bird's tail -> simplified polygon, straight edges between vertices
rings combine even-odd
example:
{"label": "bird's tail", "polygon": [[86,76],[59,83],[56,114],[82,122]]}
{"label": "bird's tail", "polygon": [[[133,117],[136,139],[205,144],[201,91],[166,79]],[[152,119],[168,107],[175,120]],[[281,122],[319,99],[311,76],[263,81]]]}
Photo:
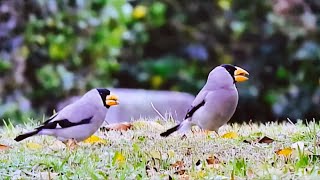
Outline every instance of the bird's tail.
{"label": "bird's tail", "polygon": [[27,138],[35,135],[39,133],[39,130],[35,130],[35,131],[30,132],[17,136],[14,140],[18,142],[23,140]]}
{"label": "bird's tail", "polygon": [[166,137],[175,132],[175,131],[179,131],[184,132],[191,129],[191,123],[187,120],[185,120],[179,124],[175,126],[160,134],[160,136],[165,137]]}

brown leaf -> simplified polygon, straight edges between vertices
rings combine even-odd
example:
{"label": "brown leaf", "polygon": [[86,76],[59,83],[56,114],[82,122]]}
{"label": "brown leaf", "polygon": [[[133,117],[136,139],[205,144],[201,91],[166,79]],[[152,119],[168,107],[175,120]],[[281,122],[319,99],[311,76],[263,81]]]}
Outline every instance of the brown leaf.
{"label": "brown leaf", "polygon": [[179,168],[179,169],[184,167],[184,162],[182,161],[178,161],[175,163],[170,165],[175,168]]}
{"label": "brown leaf", "polygon": [[274,140],[266,136],[262,137],[264,138],[258,139],[260,138],[253,140],[245,140],[242,142],[251,144],[256,143],[262,143],[260,144],[264,143],[269,144],[273,142]]}
{"label": "brown leaf", "polygon": [[269,144],[273,142],[274,142],[274,140],[266,136],[265,136],[259,140],[258,143],[264,143]]}
{"label": "brown leaf", "polygon": [[107,126],[102,128],[102,130],[108,131],[112,130],[110,131],[126,131],[132,128],[132,124],[128,122],[124,122],[122,123],[116,123],[108,125]]}
{"label": "brown leaf", "polygon": [[190,180],[189,175],[185,174],[183,174],[179,176],[178,179],[179,180],[189,180],[189,178]]}
{"label": "brown leaf", "polygon": [[174,173],[174,174],[183,175],[185,174],[186,170],[182,169],[183,170],[179,170]]}
{"label": "brown leaf", "polygon": [[0,151],[4,151],[10,149],[11,147],[6,145],[0,144]]}
{"label": "brown leaf", "polygon": [[206,160],[208,164],[209,165],[213,164],[217,164],[221,163],[219,159],[215,156],[212,157],[211,155],[210,157],[206,159]]}

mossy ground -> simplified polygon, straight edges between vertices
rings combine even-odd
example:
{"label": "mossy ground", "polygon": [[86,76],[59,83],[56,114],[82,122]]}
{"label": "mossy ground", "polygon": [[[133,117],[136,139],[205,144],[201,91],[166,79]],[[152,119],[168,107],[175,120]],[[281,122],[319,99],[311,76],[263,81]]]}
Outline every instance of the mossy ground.
{"label": "mossy ground", "polygon": [[[159,122],[142,120],[133,123],[133,128],[127,131],[111,131],[105,132],[99,131],[95,134],[106,141],[105,143],[82,143],[74,150],[68,150],[63,144],[51,137],[45,136],[36,136],[21,142],[14,142],[14,137],[20,133],[31,129],[37,125],[32,123],[16,126],[7,125],[0,130],[0,143],[12,147],[6,150],[0,150],[0,179],[122,179],[233,179],[318,179],[320,175],[320,158],[319,133],[320,127],[319,123],[310,123],[306,125],[301,123],[295,124],[286,123],[282,124],[272,123],[263,125],[251,124],[238,125],[240,124],[224,125],[219,131],[220,135],[233,131],[239,137],[224,138],[213,133],[191,132],[184,136],[176,133],[166,138],[158,136],[162,131],[175,124],[171,122]],[[252,140],[265,136],[275,139],[273,143],[245,143],[244,140]],[[292,154],[278,155],[277,151],[286,148],[291,148],[297,141],[301,146],[297,149],[292,149]]]}

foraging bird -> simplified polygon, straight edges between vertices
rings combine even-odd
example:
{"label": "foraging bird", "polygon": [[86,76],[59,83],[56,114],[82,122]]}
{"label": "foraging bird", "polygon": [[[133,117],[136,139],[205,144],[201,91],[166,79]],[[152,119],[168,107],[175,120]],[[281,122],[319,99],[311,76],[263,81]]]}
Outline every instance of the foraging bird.
{"label": "foraging bird", "polygon": [[193,125],[198,125],[201,129],[205,130],[209,130],[218,132],[218,129],[223,125],[228,122],[233,115],[236,109],[238,102],[238,93],[237,89],[235,85],[236,82],[242,82],[248,80],[246,76],[250,74],[245,70],[239,67],[227,64],[225,64],[215,68],[210,72],[206,83],[194,100],[183,121],[179,124],[160,134],[161,136],[166,137],[172,133],[176,131],[183,132],[190,130]]}
{"label": "foraging bird", "polygon": [[20,141],[29,137],[36,135],[44,135],[55,136],[59,140],[66,143],[68,140],[72,139],[76,141],[81,141],[86,139],[96,132],[101,125],[104,121],[106,114],[110,106],[118,105],[118,99],[115,95],[111,95],[109,90],[101,88],[102,89],[97,88],[89,91],[85,94],[77,101],[67,106],[52,116],[39,127],[33,131],[20,135],[15,138],[16,141]]}

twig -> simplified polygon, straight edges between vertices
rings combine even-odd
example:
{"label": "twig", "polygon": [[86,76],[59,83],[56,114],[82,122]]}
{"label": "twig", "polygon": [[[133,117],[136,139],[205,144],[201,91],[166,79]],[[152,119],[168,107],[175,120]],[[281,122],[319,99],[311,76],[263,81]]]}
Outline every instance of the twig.
{"label": "twig", "polygon": [[164,121],[167,121],[165,117],[156,109],[152,102],[150,102],[153,109]]}

